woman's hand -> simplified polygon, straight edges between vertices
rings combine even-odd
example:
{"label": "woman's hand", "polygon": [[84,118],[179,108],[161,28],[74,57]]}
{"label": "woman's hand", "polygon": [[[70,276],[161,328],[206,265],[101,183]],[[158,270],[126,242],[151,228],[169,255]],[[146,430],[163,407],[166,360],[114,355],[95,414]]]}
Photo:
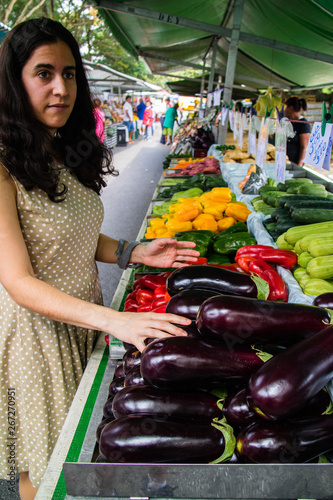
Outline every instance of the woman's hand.
{"label": "woman's hand", "polygon": [[195,263],[200,255],[199,251],[193,250],[195,242],[178,241],[172,238],[158,238],[145,245],[138,245],[133,251],[131,257],[131,262],[141,262],[148,266],[166,268],[173,267],[178,268],[186,266],[190,263]]}
{"label": "woman's hand", "polygon": [[135,345],[141,353],[145,346],[145,340],[148,338],[162,338],[172,336],[187,336],[187,333],[178,326],[182,325],[187,326],[191,324],[191,320],[187,318],[175,315],[174,314],[149,312],[145,313],[119,312],[115,314],[113,310],[113,317],[110,323],[110,329],[104,331],[111,334],[120,340]]}

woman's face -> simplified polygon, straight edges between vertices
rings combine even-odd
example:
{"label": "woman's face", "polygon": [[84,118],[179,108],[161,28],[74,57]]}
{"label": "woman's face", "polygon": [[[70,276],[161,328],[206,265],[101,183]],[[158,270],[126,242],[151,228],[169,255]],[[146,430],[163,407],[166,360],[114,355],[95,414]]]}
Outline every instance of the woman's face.
{"label": "woman's face", "polygon": [[22,70],[22,81],[26,91],[33,110],[36,117],[41,123],[47,127],[52,135],[60,128],[65,125],[73,109],[76,98],[77,90],[75,71],[75,60],[69,47],[63,40],[55,43],[41,45],[34,50]]}

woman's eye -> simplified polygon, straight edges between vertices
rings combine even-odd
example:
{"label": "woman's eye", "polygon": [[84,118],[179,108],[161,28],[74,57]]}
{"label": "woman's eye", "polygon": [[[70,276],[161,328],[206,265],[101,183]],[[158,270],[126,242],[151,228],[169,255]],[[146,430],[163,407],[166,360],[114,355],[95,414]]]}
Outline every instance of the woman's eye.
{"label": "woman's eye", "polygon": [[68,72],[64,74],[64,78],[69,79],[73,79],[75,78],[75,74],[70,72]]}
{"label": "woman's eye", "polygon": [[49,72],[45,70],[38,72],[38,76],[41,78],[43,78],[43,79],[48,77],[49,76]]}

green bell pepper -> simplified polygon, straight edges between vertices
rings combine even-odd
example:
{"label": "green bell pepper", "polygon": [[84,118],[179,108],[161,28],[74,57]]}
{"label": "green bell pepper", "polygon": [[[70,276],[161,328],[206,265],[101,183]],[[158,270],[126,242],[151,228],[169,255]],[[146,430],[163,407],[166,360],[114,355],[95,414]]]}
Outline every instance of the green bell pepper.
{"label": "green bell pepper", "polygon": [[191,188],[184,191],[179,191],[174,194],[171,199],[171,201],[175,202],[179,200],[179,198],[189,198],[197,196],[201,196],[203,194],[203,190],[202,190],[198,188]]}
{"label": "green bell pepper", "polygon": [[231,255],[236,253],[238,249],[244,246],[253,245],[257,243],[255,239],[251,237],[248,232],[241,232],[237,233],[226,234],[224,238],[223,236],[214,242],[213,247],[214,252],[224,255]]}
{"label": "green bell pepper", "polygon": [[209,252],[206,256],[208,265],[209,264],[220,265],[227,265],[232,263],[232,259],[227,255],[223,255],[215,252]]}
{"label": "green bell pepper", "polygon": [[180,233],[176,233],[175,237],[176,237],[177,241],[188,241],[196,243],[195,251],[196,250],[200,252],[200,257],[204,257],[206,255],[213,237],[214,233],[210,231],[202,230],[196,231],[185,231]]}
{"label": "green bell pepper", "polygon": [[216,235],[215,236],[215,241],[222,237],[226,236],[224,235],[240,232],[247,232],[248,230],[246,224],[242,222],[237,222],[237,223],[221,232]]}

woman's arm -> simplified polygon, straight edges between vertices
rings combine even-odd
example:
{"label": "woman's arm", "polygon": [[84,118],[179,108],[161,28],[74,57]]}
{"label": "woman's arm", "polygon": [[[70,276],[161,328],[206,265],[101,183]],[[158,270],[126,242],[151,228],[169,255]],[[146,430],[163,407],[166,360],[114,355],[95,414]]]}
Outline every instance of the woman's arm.
{"label": "woman's arm", "polygon": [[299,135],[300,147],[298,162],[298,165],[302,166],[303,165],[303,161],[305,157],[306,151],[309,141],[311,134],[309,133],[304,133]]}
{"label": "woman's arm", "polygon": [[145,338],[150,337],[161,338],[168,335],[185,335],[184,331],[171,322],[181,325],[188,325],[190,320],[170,314],[146,313],[127,313],[115,311],[109,308],[94,304],[75,298],[39,279],[35,276],[21,230],[17,213],[16,198],[17,194],[15,184],[5,171],[1,168],[0,173],[0,281],[11,297],[19,305],[56,321],[91,329],[100,330],[110,334],[125,342],[132,343],[142,350]]}

